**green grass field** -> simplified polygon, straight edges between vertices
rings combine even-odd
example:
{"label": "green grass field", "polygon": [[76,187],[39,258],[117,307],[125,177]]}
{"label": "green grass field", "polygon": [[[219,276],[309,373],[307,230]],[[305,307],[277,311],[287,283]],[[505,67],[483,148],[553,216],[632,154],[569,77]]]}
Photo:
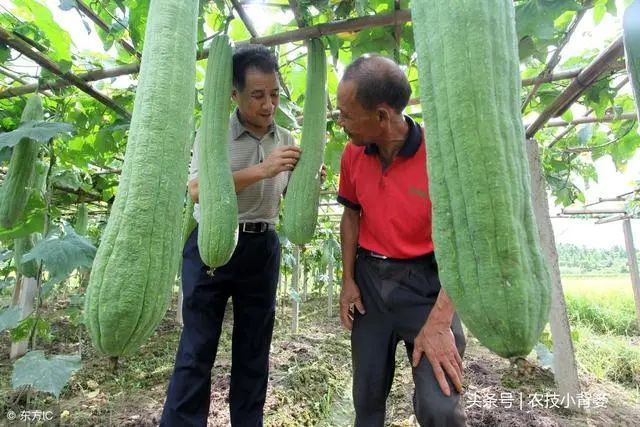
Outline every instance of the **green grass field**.
{"label": "green grass field", "polygon": [[638,323],[630,278],[626,276],[582,276],[563,276],[563,285],[577,358],[580,365],[598,378],[611,380],[634,388],[640,384],[640,328]]}

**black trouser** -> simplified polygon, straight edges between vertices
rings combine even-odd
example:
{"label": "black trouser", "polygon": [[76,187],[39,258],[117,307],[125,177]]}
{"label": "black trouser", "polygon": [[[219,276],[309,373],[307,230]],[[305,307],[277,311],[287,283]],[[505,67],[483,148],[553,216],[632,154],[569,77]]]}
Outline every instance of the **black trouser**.
{"label": "black trouser", "polygon": [[[386,402],[394,376],[396,347],[400,340],[404,340],[409,360],[411,361],[414,339],[426,320],[435,302],[440,289],[436,263],[432,256],[404,261],[378,259],[358,253],[355,266],[355,280],[359,287],[366,314],[361,316],[356,310],[351,337],[353,371],[353,396],[356,415],[355,425],[365,427],[384,426]],[[414,408],[417,419],[422,427],[441,426],[463,426],[466,420],[460,396],[449,381],[452,392],[449,398],[442,393],[428,360],[423,356],[418,366],[412,370],[415,387],[414,396]],[[464,354],[465,340],[460,321],[456,314],[451,326],[459,353]]]}
{"label": "black trouser", "polygon": [[260,234],[240,233],[238,244],[229,263],[214,270],[213,277],[208,274],[209,268],[202,263],[197,246],[197,227],[187,240],[183,252],[182,280],[183,286],[183,327],[173,374],[170,383],[160,425],[173,427],[206,426],[209,411],[211,388],[211,370],[214,363],[227,301],[232,297],[234,318],[232,344],[232,362],[229,401],[232,426],[262,426],[263,413],[268,377],[269,354],[275,315],[275,301],[280,259],[280,246],[277,234],[271,230]]}

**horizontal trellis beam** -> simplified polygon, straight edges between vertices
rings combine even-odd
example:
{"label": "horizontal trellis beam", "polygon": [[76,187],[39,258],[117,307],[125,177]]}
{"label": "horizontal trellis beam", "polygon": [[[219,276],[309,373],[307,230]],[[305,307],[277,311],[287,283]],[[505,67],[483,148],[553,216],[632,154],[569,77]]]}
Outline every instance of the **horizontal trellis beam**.
{"label": "horizontal trellis beam", "polygon": [[69,72],[62,71],[58,65],[46,56],[32,49],[30,45],[20,38],[15,36],[0,26],[0,41],[31,59],[39,65],[44,68],[75,85],[81,90],[124,117],[130,119],[130,114],[124,108],[119,105],[109,97],[94,89],[83,80],[74,74]]}
{"label": "horizontal trellis beam", "polygon": [[[535,85],[541,83],[548,83],[556,81],[563,80],[572,79],[578,76],[585,68],[576,68],[574,69],[556,72],[540,77],[536,77],[526,78],[522,79],[522,86],[530,86]],[[626,65],[624,60],[620,60],[610,64],[608,71],[617,71],[625,69]]]}
{"label": "horizontal trellis beam", "polygon": [[[256,37],[237,43],[238,45],[251,43],[271,46],[308,39],[325,35],[330,35],[342,32],[357,31],[370,27],[402,24],[411,21],[410,11],[406,10],[401,10],[393,13],[362,17],[321,24],[267,36]],[[104,70],[96,70],[76,76],[83,82],[86,82],[136,73],[139,69],[139,62]],[[35,91],[38,85],[26,85],[21,87],[11,88],[0,92],[0,99],[23,95]],[[69,81],[63,77],[63,81],[48,81],[39,87],[43,88],[56,89],[71,85],[80,86],[74,81]],[[198,60],[207,58],[209,54],[208,48],[198,52]]]}
{"label": "horizontal trellis beam", "polygon": [[241,43],[253,43],[271,46],[325,36],[335,34],[342,32],[353,32],[361,30],[365,28],[403,24],[411,20],[411,15],[409,10],[403,9],[392,13],[368,16],[320,24],[272,35],[254,38]]}
{"label": "horizontal trellis beam", "polygon": [[583,94],[584,91],[590,86],[605,72],[610,69],[610,64],[616,61],[623,56],[624,52],[622,37],[619,37],[606,49],[602,52],[587,66],[573,80],[569,85],[540,115],[526,130],[526,135],[527,139],[533,138],[537,131],[541,129],[550,118],[560,115]]}
{"label": "horizontal trellis beam", "polygon": [[[124,65],[105,69],[99,69],[77,74],[77,77],[87,82],[91,82],[111,78],[134,74],[139,72],[140,63],[132,63]],[[522,86],[528,86],[533,85],[539,82],[545,83],[562,80],[571,79],[579,75],[583,68],[579,68],[560,72],[557,72],[547,76],[522,79]],[[21,96],[35,91],[38,85],[36,84],[26,84],[22,86],[8,88],[0,92],[0,99],[10,98],[17,96]],[[40,86],[41,89],[60,89],[73,84],[63,79],[44,81]],[[611,65],[610,70],[620,70],[625,68],[625,61],[619,61]],[[420,104],[419,98],[411,99],[410,105]]]}
{"label": "horizontal trellis beam", "polygon": [[[139,72],[140,63],[134,63],[107,69],[98,69],[75,75],[85,82],[90,82],[132,74]],[[35,92],[38,88],[38,84],[27,84],[19,87],[11,87],[6,89],[0,93],[0,99],[9,98]],[[74,84],[62,78],[57,80],[51,80],[43,82],[39,86],[41,90],[48,89],[60,89]]]}
{"label": "horizontal trellis beam", "polygon": [[560,211],[564,215],[570,215],[607,214],[614,214],[627,213],[624,209],[620,208],[616,209],[617,208],[593,208],[575,207],[573,208],[564,208]]}
{"label": "horizontal trellis beam", "polygon": [[569,122],[562,120],[551,120],[544,126],[551,127],[559,127],[571,125],[587,124],[592,123],[601,123],[612,122],[620,120],[633,120],[637,118],[637,113],[633,112],[629,112],[627,113],[623,113],[618,116],[611,114],[604,115],[603,117],[580,117],[573,120]]}

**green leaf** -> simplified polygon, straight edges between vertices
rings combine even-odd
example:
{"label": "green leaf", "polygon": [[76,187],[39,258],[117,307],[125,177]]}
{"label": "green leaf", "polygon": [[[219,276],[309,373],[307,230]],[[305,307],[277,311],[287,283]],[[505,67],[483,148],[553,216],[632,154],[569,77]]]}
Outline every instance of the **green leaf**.
{"label": "green leaf", "polygon": [[573,119],[573,114],[571,110],[569,109],[563,113],[561,117],[561,118],[567,122],[571,122]]}
{"label": "green leaf", "polygon": [[64,224],[64,235],[56,234],[49,235],[46,239],[40,240],[30,252],[24,255],[23,262],[27,262],[31,260],[42,261],[50,275],[49,282],[55,284],[63,280],[67,277],[78,267],[91,267],[96,251],[94,245],[86,238],[75,233],[72,227],[66,224]]}
{"label": "green leaf", "polygon": [[16,7],[15,14],[28,21],[32,21],[45,36],[49,44],[47,55],[56,62],[65,72],[70,70],[72,64],[71,49],[71,38],[68,33],[64,30],[56,23],[50,10],[37,0],[12,0]]}
{"label": "green leaf", "polygon": [[16,145],[24,138],[30,139],[39,142],[45,142],[59,134],[67,134],[74,131],[74,127],[70,124],[66,123],[37,121],[33,122],[27,122],[23,124],[18,128],[10,132],[0,134],[0,148],[5,147],[11,147]]}
{"label": "green leaf", "polygon": [[29,352],[15,362],[12,377],[12,387],[15,389],[22,386],[31,386],[39,391],[51,393],[58,397],[71,376],[81,367],[81,360],[80,355],[57,355],[51,356],[48,360],[45,356],[44,351],[39,350]]}
{"label": "green leaf", "polygon": [[593,17],[593,21],[595,25],[598,25],[602,20],[606,12],[606,0],[601,0],[596,2],[594,6]]}
{"label": "green leaf", "polygon": [[289,129],[295,129],[300,128],[291,107],[295,105],[291,103],[285,99],[281,97],[275,119],[278,124]]}
{"label": "green leaf", "polygon": [[244,23],[239,19],[233,19],[230,24],[228,35],[232,40],[237,41],[249,39],[251,38],[251,35],[247,29]]}
{"label": "green leaf", "polygon": [[534,349],[537,355],[537,358],[541,367],[548,369],[550,369],[553,373],[554,357],[553,355],[545,345],[539,342]]}
{"label": "green leaf", "polygon": [[640,146],[640,135],[637,134],[637,124],[635,120],[631,122],[619,122],[612,125],[612,128],[617,127],[614,132],[618,140],[614,143],[607,147],[617,169],[623,171],[625,168],[627,163],[634,155]]}
{"label": "green leaf", "polygon": [[7,307],[0,312],[0,332],[8,329],[12,329],[19,323],[20,319],[20,306],[16,305],[14,306]]}
{"label": "green leaf", "polygon": [[1,64],[7,61],[10,57],[10,50],[5,44],[0,42],[0,64]]}
{"label": "green leaf", "polygon": [[368,5],[369,1],[367,0],[356,0],[356,11],[359,16],[364,16],[366,13],[366,9]]}
{"label": "green leaf", "polygon": [[67,11],[72,9],[76,7],[77,5],[76,0],[60,0],[59,8],[64,11]]}
{"label": "green leaf", "polygon": [[150,0],[136,0],[130,5],[129,16],[129,30],[133,44],[137,51],[142,52],[144,41],[144,36],[149,8]]}
{"label": "green leaf", "polygon": [[65,169],[63,170],[59,170],[54,173],[51,180],[52,183],[58,186],[73,190],[77,190],[81,186],[82,182],[76,170],[69,169]]}
{"label": "green leaf", "polygon": [[555,31],[554,20],[567,11],[572,10],[576,11],[580,9],[580,5],[573,0],[531,0],[516,5],[516,24],[518,37],[521,39],[526,36],[533,36],[540,39],[553,39]]}
{"label": "green leaf", "polygon": [[585,146],[589,143],[593,134],[593,126],[590,124],[586,124],[582,126],[581,126],[577,132],[577,137],[580,144],[580,145]]}
{"label": "green leaf", "polygon": [[8,229],[0,228],[0,241],[24,237],[32,233],[42,232],[44,228],[45,216],[45,202],[40,193],[34,191],[31,194],[26,206],[24,215],[14,227]]}

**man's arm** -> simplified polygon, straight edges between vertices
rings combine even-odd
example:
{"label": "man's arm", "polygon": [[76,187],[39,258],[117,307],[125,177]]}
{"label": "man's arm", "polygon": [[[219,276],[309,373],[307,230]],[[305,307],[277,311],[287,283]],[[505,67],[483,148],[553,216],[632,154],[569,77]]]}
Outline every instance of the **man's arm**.
{"label": "man's arm", "polygon": [[462,392],[462,360],[458,352],[451,327],[454,311],[454,305],[442,287],[436,301],[424,325],[414,340],[414,349],[412,357],[412,363],[415,368],[419,364],[423,354],[425,354],[432,367],[441,389],[446,396],[450,396],[450,390],[446,379],[447,375],[458,392]]}
{"label": "man's arm", "polygon": [[361,314],[365,314],[365,308],[361,301],[360,292],[354,278],[354,271],[357,245],[359,233],[360,211],[345,206],[341,219],[340,230],[343,268],[342,287],[340,297],[340,313],[341,321],[344,327],[351,330],[353,322],[353,312],[354,306]]}
{"label": "man's arm", "polygon": [[[275,148],[265,160],[261,163],[233,172],[233,176],[236,193],[261,180],[273,177],[281,172],[293,170],[300,156],[300,149],[296,146],[280,146]],[[196,177],[189,181],[188,188],[193,201],[198,202],[199,195],[198,184],[198,178]]]}

